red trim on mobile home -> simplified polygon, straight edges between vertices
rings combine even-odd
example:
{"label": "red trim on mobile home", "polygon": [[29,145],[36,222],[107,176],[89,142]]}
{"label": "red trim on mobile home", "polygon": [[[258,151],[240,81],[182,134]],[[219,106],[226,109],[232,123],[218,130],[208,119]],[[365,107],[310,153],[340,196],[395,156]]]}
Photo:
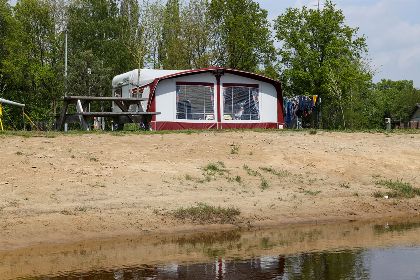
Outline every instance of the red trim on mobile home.
{"label": "red trim on mobile home", "polygon": [[[271,84],[275,87],[277,94],[277,124],[275,124],[275,128],[279,128],[280,125],[284,125],[283,106],[283,99],[281,86],[280,82],[264,76],[257,74],[234,69],[218,67],[211,67],[207,68],[188,70],[181,72],[156,78],[153,82],[148,85],[150,87],[150,91],[147,111],[152,112],[156,111],[155,91],[160,81],[168,79],[192,75],[201,73],[221,71],[226,74],[227,73],[236,75],[257,80]],[[273,123],[257,123],[253,124],[233,123],[227,124],[221,122],[221,90],[220,77],[216,75],[217,83],[217,112],[218,110],[217,119],[217,123],[214,123],[217,128],[221,128],[221,124],[223,124],[223,128],[261,128],[272,128]],[[222,86],[234,86],[255,87],[259,86],[256,84],[226,83]],[[158,122],[151,126],[155,129],[164,127],[167,128],[171,122]],[[199,85],[206,85],[210,86],[211,83],[177,82],[178,85],[186,84]],[[206,123],[200,124],[196,123],[191,126],[200,126],[207,127],[210,125]],[[156,116],[153,116],[152,121],[156,122]],[[158,123],[165,123],[165,125],[161,125]],[[181,126],[185,126],[185,122],[184,124]]]}
{"label": "red trim on mobile home", "polygon": [[[196,129],[203,130],[218,129],[216,122],[212,123],[200,123],[178,122],[168,122],[152,122],[152,128],[156,130],[177,130]],[[222,123],[223,129],[278,129],[278,124],[276,123]]]}

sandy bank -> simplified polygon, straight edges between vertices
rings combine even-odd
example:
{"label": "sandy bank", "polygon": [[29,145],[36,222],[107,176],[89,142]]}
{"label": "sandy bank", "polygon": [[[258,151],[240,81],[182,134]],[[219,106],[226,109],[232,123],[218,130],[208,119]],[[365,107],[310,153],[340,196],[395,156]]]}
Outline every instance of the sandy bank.
{"label": "sandy bank", "polygon": [[[225,207],[237,207],[241,213],[232,225],[222,226],[228,228],[331,220],[360,220],[369,218],[404,215],[417,216],[420,212],[420,197],[409,199],[386,199],[373,197],[372,193],[385,189],[374,183],[381,179],[400,179],[420,188],[420,134],[409,135],[403,134],[335,133],[320,132],[316,135],[300,132],[204,132],[196,134],[164,134],[115,136],[110,134],[59,135],[53,138],[0,136],[0,249],[4,250],[41,243],[72,242],[85,239],[109,237],[120,235],[159,232],[192,231],[207,227],[176,219],[169,214],[177,209],[202,203]],[[224,172],[208,177],[202,169],[209,164],[218,162],[223,165]]]}

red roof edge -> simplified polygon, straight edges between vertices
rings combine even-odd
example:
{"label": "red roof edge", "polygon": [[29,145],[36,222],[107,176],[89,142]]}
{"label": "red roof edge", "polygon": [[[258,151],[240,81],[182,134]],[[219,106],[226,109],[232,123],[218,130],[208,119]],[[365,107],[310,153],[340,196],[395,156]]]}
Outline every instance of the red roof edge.
{"label": "red roof edge", "polygon": [[[221,70],[225,73],[235,74],[241,76],[258,80],[272,84],[276,89],[281,92],[281,85],[280,81],[275,80],[262,75],[245,71],[230,68],[218,67],[210,67],[206,68],[194,69],[184,71],[177,73],[164,76],[156,78],[155,80],[147,85],[142,86],[152,86],[149,95],[148,106],[147,111],[149,111],[151,104],[155,94],[155,91],[159,82],[163,80],[179,77],[191,75],[201,73],[209,72],[217,70]],[[283,100],[280,101],[283,102]]]}

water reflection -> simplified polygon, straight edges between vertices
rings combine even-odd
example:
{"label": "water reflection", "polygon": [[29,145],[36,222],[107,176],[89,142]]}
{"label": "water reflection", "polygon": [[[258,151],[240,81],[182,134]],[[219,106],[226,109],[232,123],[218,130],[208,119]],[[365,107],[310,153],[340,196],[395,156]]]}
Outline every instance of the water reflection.
{"label": "water reflection", "polygon": [[254,258],[249,260],[233,260],[227,261],[222,258],[217,258],[214,262],[201,264],[194,264],[180,265],[172,264],[160,266],[145,266],[134,268],[117,269],[112,271],[96,271],[80,274],[75,274],[46,278],[35,278],[38,279],[75,279],[84,279],[88,280],[99,279],[213,279],[223,280],[236,279],[304,279],[369,279],[369,274],[367,270],[364,266],[362,252],[338,252],[336,253],[318,253],[287,257],[283,256]]}
{"label": "water reflection", "polygon": [[342,224],[299,226],[268,230],[243,232],[237,231],[174,236],[155,236],[127,239],[80,243],[67,246],[49,246],[4,252],[0,252],[0,279],[164,279],[335,279],[420,279],[420,219],[412,221],[398,222],[354,223]]}

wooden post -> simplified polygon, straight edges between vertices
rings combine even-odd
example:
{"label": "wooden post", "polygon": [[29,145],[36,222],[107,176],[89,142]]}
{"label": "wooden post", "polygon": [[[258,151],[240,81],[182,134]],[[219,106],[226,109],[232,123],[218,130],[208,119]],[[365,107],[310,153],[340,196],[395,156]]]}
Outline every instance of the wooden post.
{"label": "wooden post", "polygon": [[61,111],[59,119],[57,123],[57,130],[62,130],[64,129],[64,125],[66,120],[68,105],[68,101],[66,100],[64,100],[63,107]]}
{"label": "wooden post", "polygon": [[25,114],[24,107],[22,107],[22,114],[23,126],[23,130],[26,131],[25,122]]}

